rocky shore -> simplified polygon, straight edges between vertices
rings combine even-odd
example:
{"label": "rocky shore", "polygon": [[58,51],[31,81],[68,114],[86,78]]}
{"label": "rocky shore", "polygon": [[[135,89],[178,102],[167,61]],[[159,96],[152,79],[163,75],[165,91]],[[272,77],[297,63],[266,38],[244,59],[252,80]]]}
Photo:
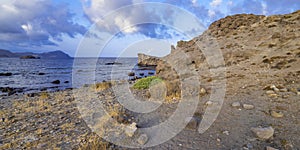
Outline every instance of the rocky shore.
{"label": "rocky shore", "polygon": [[[147,149],[217,149],[250,150],[263,149],[272,150],[276,149],[291,150],[300,149],[300,117],[300,47],[299,43],[300,35],[300,11],[291,14],[274,16],[236,15],[227,17],[213,23],[206,32],[190,41],[179,41],[176,47],[172,47],[171,53],[165,57],[141,59],[140,64],[156,65],[156,75],[167,87],[167,94],[162,97],[162,105],[154,112],[142,114],[133,112],[124,108],[118,101],[125,97],[118,97],[113,87],[122,86],[128,81],[105,82],[93,85],[88,85],[81,88],[56,92],[43,92],[32,95],[13,95],[1,97],[0,102],[1,106],[0,115],[1,119],[0,128],[0,149],[128,149],[106,141],[93,132],[102,133],[101,137],[110,138],[121,137],[124,143],[133,143],[138,147],[143,147],[157,135],[141,132],[143,128],[154,126],[166,121],[176,110],[180,101],[182,88],[180,83],[196,74],[199,79],[199,102],[193,116],[182,118],[189,124],[181,132],[167,142]],[[226,79],[225,96],[218,116],[211,126],[203,133],[198,133],[198,128],[206,113],[206,109],[216,105],[220,100],[211,99],[210,95],[218,91],[217,84]],[[131,88],[135,82],[129,84],[133,96],[147,102],[158,93],[153,92],[151,86],[147,89],[135,89]],[[208,63],[213,61],[206,59],[218,60],[217,54],[209,53],[211,49],[218,49],[222,54],[224,63]],[[99,104],[103,105],[108,114],[103,116],[99,111]],[[224,76],[214,73],[219,70],[225,71]],[[191,93],[194,89],[184,89]],[[183,58],[183,53],[188,59]]]}

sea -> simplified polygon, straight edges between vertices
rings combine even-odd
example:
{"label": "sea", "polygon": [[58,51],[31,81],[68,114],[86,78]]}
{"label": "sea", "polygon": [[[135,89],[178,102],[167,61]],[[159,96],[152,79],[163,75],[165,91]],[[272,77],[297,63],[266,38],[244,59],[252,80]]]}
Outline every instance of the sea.
{"label": "sea", "polygon": [[[17,91],[13,93],[19,94],[43,91],[55,91],[70,88],[78,88],[84,85],[89,84],[112,80],[133,80],[137,78],[141,78],[153,75],[155,74],[155,67],[142,67],[137,65],[137,58],[83,58],[61,59],[31,59],[9,58],[0,58],[0,95],[5,95],[8,87],[9,89]],[[130,72],[136,74],[133,76],[128,76]]]}

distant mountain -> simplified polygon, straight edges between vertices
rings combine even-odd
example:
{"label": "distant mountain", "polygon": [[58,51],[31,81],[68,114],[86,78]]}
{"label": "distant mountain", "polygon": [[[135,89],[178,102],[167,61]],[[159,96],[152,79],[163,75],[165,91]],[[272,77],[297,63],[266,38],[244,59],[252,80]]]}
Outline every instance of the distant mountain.
{"label": "distant mountain", "polygon": [[18,57],[16,54],[11,52],[7,50],[0,49],[0,58],[7,57]]}
{"label": "distant mountain", "polygon": [[42,59],[56,59],[58,58],[63,59],[61,58],[66,59],[70,59],[71,57],[67,54],[63,52],[58,50],[56,51],[42,53],[38,53],[26,52],[14,53],[8,50],[6,50],[0,49],[0,58],[15,58],[17,57],[22,58],[26,58],[26,56],[33,56],[38,57]]}

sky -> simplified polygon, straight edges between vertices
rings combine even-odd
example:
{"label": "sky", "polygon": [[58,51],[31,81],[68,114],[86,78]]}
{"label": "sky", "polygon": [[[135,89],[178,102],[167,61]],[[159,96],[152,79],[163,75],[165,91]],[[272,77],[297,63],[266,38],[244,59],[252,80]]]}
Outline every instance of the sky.
{"label": "sky", "polygon": [[0,0],[0,49],[5,49],[17,52],[45,52],[57,50],[61,50],[72,56],[81,57],[136,57],[138,53],[144,53],[157,56],[164,56],[170,52],[170,45],[175,45],[178,40],[189,40],[194,37],[200,35],[213,22],[229,15],[245,13],[250,14],[269,15],[290,13],[300,9],[300,0],[185,0],[79,0]]}

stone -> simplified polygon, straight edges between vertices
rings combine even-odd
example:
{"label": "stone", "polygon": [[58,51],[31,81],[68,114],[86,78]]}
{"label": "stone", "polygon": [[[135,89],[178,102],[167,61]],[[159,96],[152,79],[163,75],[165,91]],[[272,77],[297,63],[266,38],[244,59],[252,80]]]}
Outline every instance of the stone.
{"label": "stone", "polygon": [[207,91],[203,88],[201,88],[200,91],[200,95],[205,95]]}
{"label": "stone", "polygon": [[229,131],[223,131],[222,133],[228,136],[229,135]]}
{"label": "stone", "polygon": [[265,140],[270,139],[274,134],[274,130],[271,126],[269,127],[264,127],[266,128],[259,127],[251,128],[251,131],[259,138]]}
{"label": "stone", "polygon": [[267,92],[266,90],[266,94],[274,94],[276,93],[272,90],[268,90]]}
{"label": "stone", "polygon": [[8,72],[9,73],[0,73],[0,76],[12,76],[12,73]]}
{"label": "stone", "polygon": [[267,145],[266,150],[280,150],[272,147],[268,146]]}
{"label": "stone", "polygon": [[129,71],[128,76],[135,76],[135,73],[134,72],[130,72]]}
{"label": "stone", "polygon": [[281,112],[275,111],[271,111],[270,113],[272,117],[279,118],[281,118],[285,115]]}
{"label": "stone", "polygon": [[234,102],[230,105],[233,107],[240,107],[241,106],[240,102]]}
{"label": "stone", "polygon": [[194,117],[189,117],[185,119],[186,124],[187,122],[186,128],[189,129],[193,130],[197,129],[198,121],[198,119]]}
{"label": "stone", "polygon": [[243,108],[246,109],[251,110],[249,109],[254,109],[254,106],[250,104],[243,104]]}
{"label": "stone", "polygon": [[37,74],[39,75],[44,75],[46,74],[41,72],[39,73]]}
{"label": "stone", "polygon": [[297,92],[297,95],[300,95],[300,92]]}
{"label": "stone", "polygon": [[60,84],[60,80],[55,80],[50,83],[54,84]]}
{"label": "stone", "polygon": [[126,126],[125,129],[125,134],[130,137],[132,137],[137,129],[136,124],[134,121],[132,124]]}
{"label": "stone", "polygon": [[283,88],[278,90],[281,92],[287,92],[289,90],[287,88]]}
{"label": "stone", "polygon": [[141,134],[137,140],[137,142],[141,145],[142,145],[146,144],[148,140],[148,136],[145,134]]}
{"label": "stone", "polygon": [[208,101],[205,103],[208,107],[209,106],[213,105],[213,102],[212,101]]}
{"label": "stone", "polygon": [[269,94],[268,97],[275,98],[279,97],[278,96],[277,94]]}

